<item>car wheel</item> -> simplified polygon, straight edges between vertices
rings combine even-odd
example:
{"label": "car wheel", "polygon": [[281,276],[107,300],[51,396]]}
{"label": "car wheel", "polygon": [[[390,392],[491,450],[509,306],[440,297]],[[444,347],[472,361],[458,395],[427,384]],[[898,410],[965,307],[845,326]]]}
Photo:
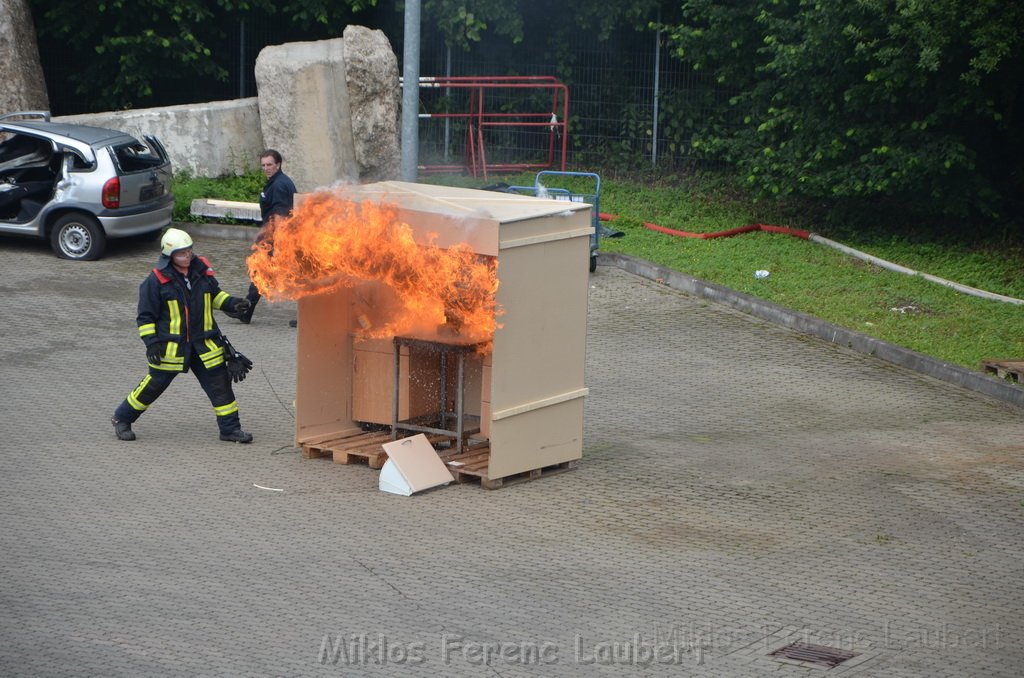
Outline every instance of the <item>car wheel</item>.
{"label": "car wheel", "polygon": [[103,255],[106,244],[106,236],[96,219],[83,213],[70,213],[62,216],[54,223],[50,236],[51,246],[55,254],[59,257],[74,260],[96,260]]}

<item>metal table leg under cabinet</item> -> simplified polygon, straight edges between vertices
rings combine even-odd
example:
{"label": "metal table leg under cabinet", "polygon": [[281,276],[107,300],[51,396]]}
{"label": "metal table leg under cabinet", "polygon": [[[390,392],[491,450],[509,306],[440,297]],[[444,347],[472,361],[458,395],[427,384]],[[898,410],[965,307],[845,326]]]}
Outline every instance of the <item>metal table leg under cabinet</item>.
{"label": "metal table leg under cabinet", "polygon": [[[407,431],[441,435],[453,438],[455,442],[454,450],[457,454],[463,452],[467,435],[480,432],[480,427],[466,429],[465,400],[465,357],[478,351],[480,344],[453,343],[395,336],[394,341],[394,385],[392,403],[392,439],[398,439],[400,431]],[[408,347],[411,362],[414,350],[436,353],[439,357],[439,399],[437,412],[400,421],[401,347]],[[448,410],[448,359],[453,356],[456,361],[455,398],[454,411]],[[431,426],[436,420],[437,426]],[[450,428],[453,421],[455,426]]]}

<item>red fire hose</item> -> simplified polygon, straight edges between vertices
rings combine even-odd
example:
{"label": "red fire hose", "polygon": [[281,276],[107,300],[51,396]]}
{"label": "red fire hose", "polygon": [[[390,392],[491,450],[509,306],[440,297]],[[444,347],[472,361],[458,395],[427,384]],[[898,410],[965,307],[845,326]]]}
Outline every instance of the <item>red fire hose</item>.
{"label": "red fire hose", "polygon": [[[753,224],[723,231],[707,233],[693,233],[665,227],[648,222],[642,222],[643,226],[648,229],[676,236],[703,239],[709,239],[732,236],[755,231],[761,231],[786,234],[808,240],[811,234],[809,231],[765,224]],[[603,221],[613,221],[619,218],[618,215],[601,212],[598,217]]]}

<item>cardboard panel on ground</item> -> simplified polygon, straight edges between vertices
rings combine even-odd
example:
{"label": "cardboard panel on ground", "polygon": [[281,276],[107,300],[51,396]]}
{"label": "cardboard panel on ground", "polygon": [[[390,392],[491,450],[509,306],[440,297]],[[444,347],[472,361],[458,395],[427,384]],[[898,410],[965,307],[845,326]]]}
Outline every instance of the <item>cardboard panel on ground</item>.
{"label": "cardboard panel on ground", "polygon": [[[502,311],[490,354],[467,360],[466,413],[480,419],[480,430],[490,440],[489,479],[501,478],[578,459],[582,456],[585,348],[591,225],[590,205],[478,190],[397,182],[384,182],[345,189],[349,199],[397,205],[399,218],[412,228],[416,242],[427,243],[430,234],[436,234],[435,244],[444,247],[465,242],[477,253],[497,257],[499,286],[496,299]],[[357,431],[369,416],[378,421],[390,412],[394,381],[393,361],[386,360],[386,346],[353,340],[358,324],[359,289],[342,290],[298,299],[296,443]],[[404,401],[403,417],[423,409],[422,398],[410,393],[410,385],[423,379],[409,379],[409,373],[433,369],[428,361],[407,353],[402,356],[400,402]],[[451,364],[445,379],[453,381]]]}

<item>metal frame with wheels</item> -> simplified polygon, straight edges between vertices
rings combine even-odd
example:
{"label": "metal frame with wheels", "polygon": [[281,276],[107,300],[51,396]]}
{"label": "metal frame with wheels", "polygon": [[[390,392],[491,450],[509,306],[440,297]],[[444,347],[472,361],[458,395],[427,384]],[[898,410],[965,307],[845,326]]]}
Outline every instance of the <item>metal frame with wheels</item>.
{"label": "metal frame with wheels", "polygon": [[[600,202],[601,180],[597,173],[545,170],[535,174],[534,186],[509,186],[506,190],[510,192],[582,203],[587,203],[592,206],[591,219],[593,230],[591,237],[590,248],[589,271],[594,273],[597,263],[597,253],[600,243],[601,230],[600,219]],[[574,192],[568,188],[546,185],[542,179],[551,177],[574,178],[594,181],[594,192]]]}

